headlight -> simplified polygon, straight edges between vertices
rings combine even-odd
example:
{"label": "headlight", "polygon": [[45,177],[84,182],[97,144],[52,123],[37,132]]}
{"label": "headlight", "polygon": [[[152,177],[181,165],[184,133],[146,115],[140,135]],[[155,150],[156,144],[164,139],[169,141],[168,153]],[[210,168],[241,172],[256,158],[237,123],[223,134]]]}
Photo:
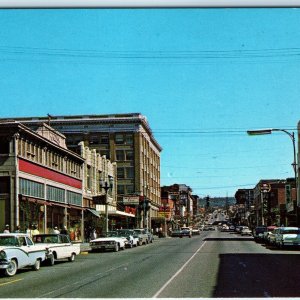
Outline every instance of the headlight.
{"label": "headlight", "polygon": [[3,260],[7,259],[7,256],[5,251],[0,251],[0,259],[5,259]]}

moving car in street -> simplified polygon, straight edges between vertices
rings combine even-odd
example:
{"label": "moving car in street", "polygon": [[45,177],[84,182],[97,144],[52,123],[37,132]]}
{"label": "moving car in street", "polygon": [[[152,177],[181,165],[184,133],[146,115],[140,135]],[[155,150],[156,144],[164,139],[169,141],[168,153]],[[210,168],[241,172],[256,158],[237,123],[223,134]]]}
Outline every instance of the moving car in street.
{"label": "moving car in street", "polygon": [[0,270],[3,271],[6,276],[13,276],[17,273],[18,269],[28,267],[32,267],[33,270],[39,270],[41,264],[46,258],[47,250],[39,245],[34,245],[33,241],[27,234],[17,233],[7,233],[3,234],[0,234]]}
{"label": "moving car in street", "polygon": [[69,236],[62,234],[39,234],[33,236],[33,241],[37,244],[42,246],[46,249],[48,249],[46,260],[50,265],[54,265],[56,260],[67,259],[71,262],[75,261],[75,256],[80,254],[80,245],[72,244],[70,240]]}
{"label": "moving car in street", "polygon": [[181,238],[183,237],[187,237],[191,238],[192,236],[192,232],[190,228],[188,227],[183,227],[180,229],[173,230],[171,236],[173,237],[177,237]]}

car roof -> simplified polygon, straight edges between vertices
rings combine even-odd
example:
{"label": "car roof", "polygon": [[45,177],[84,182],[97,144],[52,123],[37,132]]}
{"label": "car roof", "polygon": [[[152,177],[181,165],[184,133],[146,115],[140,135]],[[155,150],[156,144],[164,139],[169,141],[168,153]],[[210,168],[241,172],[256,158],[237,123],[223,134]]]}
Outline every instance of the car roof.
{"label": "car roof", "polygon": [[25,233],[1,233],[0,236],[25,236],[29,237],[29,235]]}

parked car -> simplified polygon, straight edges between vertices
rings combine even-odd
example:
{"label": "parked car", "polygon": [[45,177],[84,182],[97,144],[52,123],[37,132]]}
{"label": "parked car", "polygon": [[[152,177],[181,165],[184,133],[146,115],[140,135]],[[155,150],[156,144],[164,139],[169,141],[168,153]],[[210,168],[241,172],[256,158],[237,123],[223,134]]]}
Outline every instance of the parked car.
{"label": "parked car", "polygon": [[40,245],[49,250],[47,254],[46,260],[50,265],[54,265],[56,260],[67,259],[72,263],[75,259],[76,255],[80,254],[80,245],[72,244],[70,240],[69,236],[62,234],[39,234],[33,236],[34,243]]}
{"label": "parked car", "polygon": [[30,266],[34,270],[39,270],[41,264],[46,258],[47,250],[39,245],[34,245],[33,241],[27,234],[17,233],[7,233],[3,234],[0,234],[0,270],[2,270],[6,276],[14,276],[17,272],[18,269],[24,268]]}
{"label": "parked car", "polygon": [[134,231],[138,237],[139,240],[138,245],[140,246],[144,244],[146,244],[144,245],[148,244],[148,237],[147,233],[144,232],[144,229],[134,229]]}
{"label": "parked car", "polygon": [[269,244],[270,242],[270,235],[272,235],[274,230],[278,227],[276,226],[267,226],[267,232],[266,230],[263,234],[263,239],[266,244]]}
{"label": "parked car", "polygon": [[151,231],[151,229],[150,231],[147,227],[145,230],[144,228],[144,234],[145,232],[148,236],[148,243],[153,243],[154,237]]}
{"label": "parked car", "polygon": [[280,228],[276,228],[272,231],[274,232],[270,232],[267,238],[268,240],[268,244],[271,245],[276,245],[276,236],[280,230]]}
{"label": "parked car", "polygon": [[126,238],[128,242],[125,246],[130,248],[139,246],[138,245],[138,241],[139,241],[138,237],[134,231],[135,230],[127,229],[118,229],[117,232],[119,237],[124,237]]}
{"label": "parked car", "polygon": [[252,231],[248,228],[250,227],[243,227],[241,230],[240,234],[243,236],[247,235],[252,236]]}
{"label": "parked car", "polygon": [[257,226],[253,231],[253,235],[256,242],[262,242],[263,240],[263,236],[264,232],[268,231],[266,226]]}
{"label": "parked car", "polygon": [[193,227],[192,230],[192,235],[200,235],[200,229],[196,227]]}
{"label": "parked car", "polygon": [[97,251],[102,251],[111,250],[116,252],[122,249],[124,250],[126,246],[127,241],[128,242],[126,238],[117,236],[117,233],[113,233],[109,232],[105,235],[103,235],[98,238],[94,239],[89,242],[90,247],[92,252]]}
{"label": "parked car", "polygon": [[283,248],[287,246],[300,246],[300,228],[296,227],[280,227],[276,234],[275,239],[275,243],[278,248]]}

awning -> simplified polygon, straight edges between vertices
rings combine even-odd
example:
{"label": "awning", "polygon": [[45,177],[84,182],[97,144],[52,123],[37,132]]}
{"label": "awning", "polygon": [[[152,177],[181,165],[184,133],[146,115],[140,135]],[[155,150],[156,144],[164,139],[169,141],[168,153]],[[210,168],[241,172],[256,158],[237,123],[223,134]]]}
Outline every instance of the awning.
{"label": "awning", "polygon": [[100,216],[99,212],[93,209],[85,209],[90,212],[97,217],[101,218],[100,217]]}
{"label": "awning", "polygon": [[108,211],[108,214],[111,215],[120,216],[118,215],[123,216],[133,217],[134,219],[135,215],[127,213],[122,211],[117,210],[115,211]]}

